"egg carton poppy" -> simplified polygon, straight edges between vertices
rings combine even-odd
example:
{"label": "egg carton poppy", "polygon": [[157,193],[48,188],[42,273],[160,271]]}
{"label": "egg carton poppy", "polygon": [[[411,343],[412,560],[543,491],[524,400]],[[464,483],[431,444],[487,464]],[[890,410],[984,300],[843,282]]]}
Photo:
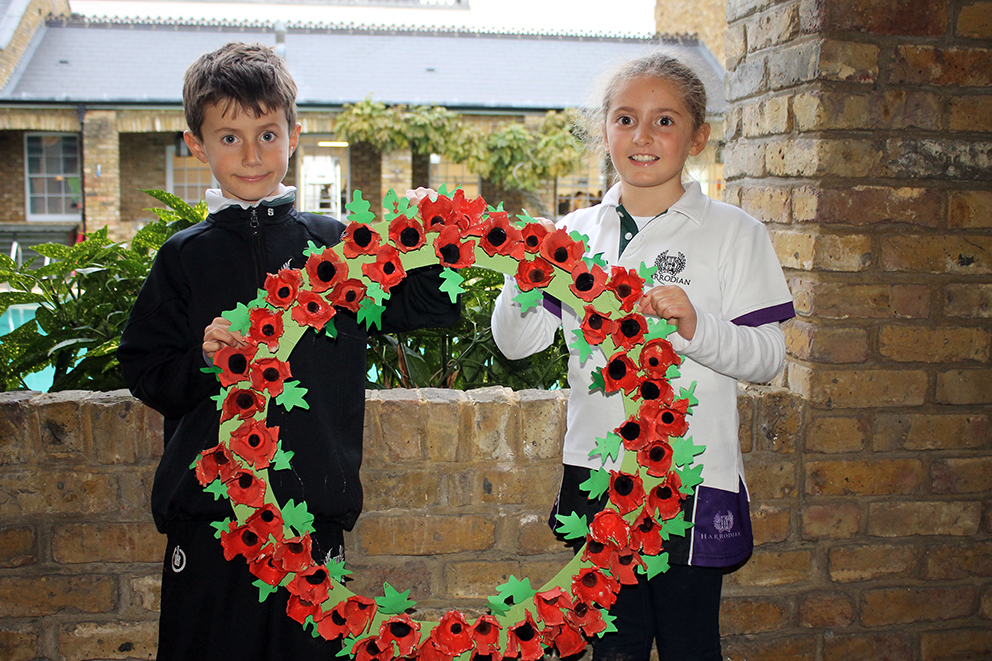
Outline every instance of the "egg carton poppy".
{"label": "egg carton poppy", "polygon": [[[245,347],[218,350],[211,370],[218,378],[219,444],[202,452],[190,467],[206,491],[231,501],[233,516],[214,524],[226,559],[246,561],[262,600],[280,588],[289,591],[287,614],[317,637],[342,640],[341,654],[361,661],[402,659],[443,660],[481,656],[537,660],[553,649],[562,657],[580,653],[591,639],[614,629],[609,611],[623,586],[636,584],[638,573],[651,577],[669,569],[665,542],[689,530],[681,506],[701,482],[702,465],[695,460],[705,449],[685,436],[694,405],[694,384],[675,392],[681,358],[665,338],[676,329],[665,321],[640,315],[634,308],[654,267],[635,270],[608,266],[600,255],[586,254],[587,238],[561,229],[550,231],[525,214],[513,219],[501,208],[489,207],[481,197],[469,198],[459,189],[449,196],[443,187],[437,196],[415,205],[391,191],[384,197],[384,221],[377,222],[357,190],[348,206],[350,222],[337,246],[308,246],[305,268],[269,274],[257,299],[224,314],[248,341]],[[266,413],[272,401],[288,409],[306,406],[307,387],[292,378],[289,356],[302,334],[310,329],[335,336],[334,316],[348,310],[370,329],[379,327],[391,291],[412,268],[441,264],[443,289],[454,301],[462,290],[459,269],[474,265],[515,276],[519,293],[514,299],[525,310],[541,305],[546,291],[583,317],[569,344],[584,363],[597,347],[607,358],[605,367],[593,370],[593,390],[621,395],[627,419],[616,429],[605,430],[590,458],[621,460],[618,470],[597,469],[581,487],[593,500],[608,494],[608,505],[590,521],[576,515],[560,516],[558,531],[567,539],[585,539],[583,549],[548,583],[538,588],[512,575],[488,601],[490,613],[469,622],[461,612],[451,609],[437,622],[416,621],[407,614],[416,603],[387,583],[377,599],[354,594],[343,585],[347,570],[335,560],[320,565],[311,557],[312,518],[305,503],[280,502],[270,485],[268,470],[289,470],[294,452],[284,447],[279,428],[266,426]]]}

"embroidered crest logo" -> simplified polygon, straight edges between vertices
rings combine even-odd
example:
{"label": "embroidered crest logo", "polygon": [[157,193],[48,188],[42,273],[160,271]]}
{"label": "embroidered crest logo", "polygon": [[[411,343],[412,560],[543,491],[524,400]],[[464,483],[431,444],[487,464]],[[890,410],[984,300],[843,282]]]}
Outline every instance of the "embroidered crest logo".
{"label": "embroidered crest logo", "polygon": [[686,285],[690,284],[689,279],[677,277],[686,267],[687,263],[685,255],[681,252],[677,252],[673,255],[669,255],[669,251],[667,250],[658,255],[655,260],[655,265],[657,269],[652,277],[660,283],[670,283]]}
{"label": "embroidered crest logo", "polygon": [[728,510],[727,512],[714,514],[713,525],[716,531],[723,533],[729,532],[734,527],[734,515]]}

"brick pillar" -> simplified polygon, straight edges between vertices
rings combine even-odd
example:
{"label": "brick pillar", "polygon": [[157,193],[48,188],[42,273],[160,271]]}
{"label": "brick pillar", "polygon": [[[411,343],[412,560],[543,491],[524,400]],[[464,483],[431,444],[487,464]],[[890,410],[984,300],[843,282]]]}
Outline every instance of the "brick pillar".
{"label": "brick pillar", "polygon": [[[351,144],[349,151],[349,159],[350,183],[351,191],[360,190],[363,198],[371,204],[370,211],[377,215],[377,220],[381,220],[382,196],[382,152],[369,143],[357,142]],[[347,212],[343,211],[343,215],[347,216]]]}
{"label": "brick pillar", "polygon": [[120,145],[116,110],[87,110],[83,126],[83,152],[86,231],[92,232],[106,226],[111,239],[121,241],[129,237],[133,232],[124,233],[120,219],[120,205],[121,201],[120,186]]}
{"label": "brick pillar", "polygon": [[[992,653],[989,571],[967,561],[970,553],[988,559],[992,499],[990,322],[992,307],[992,2],[969,0],[898,2],[894,0],[730,0],[728,4],[726,198],[767,222],[795,296],[798,318],[787,325],[788,365],[784,382],[808,401],[810,416],[797,474],[798,528],[793,534],[822,561],[810,584],[821,592],[799,595],[801,605],[828,597],[851,611],[831,637],[816,635],[825,658],[878,657],[887,649],[902,658],[930,659]],[[900,558],[912,544],[924,549],[923,558]],[[884,576],[889,582],[884,588],[871,581]],[[898,637],[884,631],[899,624]]]}

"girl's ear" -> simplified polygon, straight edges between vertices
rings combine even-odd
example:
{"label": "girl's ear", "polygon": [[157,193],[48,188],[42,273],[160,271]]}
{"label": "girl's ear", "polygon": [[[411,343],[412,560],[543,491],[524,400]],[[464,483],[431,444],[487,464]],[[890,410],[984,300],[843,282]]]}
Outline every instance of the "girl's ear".
{"label": "girl's ear", "polygon": [[689,152],[690,156],[695,156],[701,153],[704,149],[707,143],[711,130],[709,123],[703,123],[697,131],[693,139]]}

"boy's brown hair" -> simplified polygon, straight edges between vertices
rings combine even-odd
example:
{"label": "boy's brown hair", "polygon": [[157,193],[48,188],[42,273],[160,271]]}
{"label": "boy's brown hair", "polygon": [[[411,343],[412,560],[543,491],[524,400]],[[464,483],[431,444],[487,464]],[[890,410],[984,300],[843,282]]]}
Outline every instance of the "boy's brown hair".
{"label": "boy's brown hair", "polygon": [[209,105],[220,104],[225,115],[233,103],[235,110],[251,113],[255,117],[277,109],[284,110],[290,129],[296,125],[296,103],[297,87],[282,58],[266,45],[232,42],[212,52],[202,55],[187,69],[184,80],[183,101],[186,122],[189,129],[197,139],[202,139],[201,131],[205,110]]}

